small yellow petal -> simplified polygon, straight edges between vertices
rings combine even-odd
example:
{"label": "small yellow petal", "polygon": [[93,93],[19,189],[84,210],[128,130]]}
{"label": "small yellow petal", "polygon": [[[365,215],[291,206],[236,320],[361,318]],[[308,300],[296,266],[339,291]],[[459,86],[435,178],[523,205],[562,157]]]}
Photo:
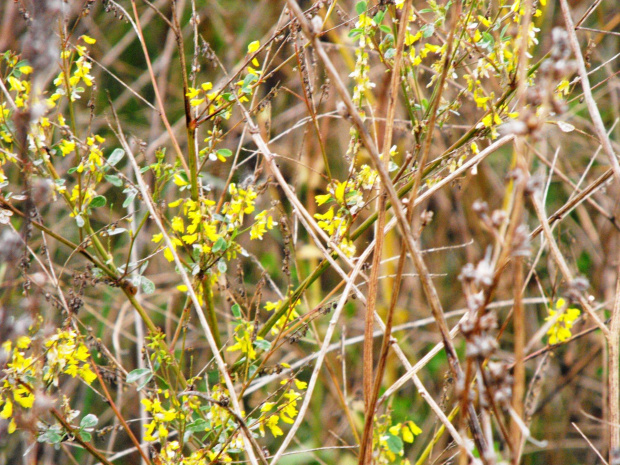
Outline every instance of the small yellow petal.
{"label": "small yellow petal", "polygon": [[260,42],[258,41],[252,41],[248,46],[248,53],[253,53],[257,51],[260,47]]}
{"label": "small yellow petal", "polygon": [[96,39],[86,35],[84,35],[80,36],[80,40],[81,39],[88,44],[92,45],[92,44],[96,43]]}

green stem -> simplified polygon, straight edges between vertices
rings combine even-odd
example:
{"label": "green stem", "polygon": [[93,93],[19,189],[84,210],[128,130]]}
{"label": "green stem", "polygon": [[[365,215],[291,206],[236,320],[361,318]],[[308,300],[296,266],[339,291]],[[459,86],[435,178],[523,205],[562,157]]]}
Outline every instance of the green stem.
{"label": "green stem", "polygon": [[215,312],[212,289],[211,290],[210,279],[208,275],[202,282],[203,289],[203,293],[206,305],[206,313],[207,319],[213,335],[213,337],[218,348],[222,348],[220,332],[219,331],[217,317]]}

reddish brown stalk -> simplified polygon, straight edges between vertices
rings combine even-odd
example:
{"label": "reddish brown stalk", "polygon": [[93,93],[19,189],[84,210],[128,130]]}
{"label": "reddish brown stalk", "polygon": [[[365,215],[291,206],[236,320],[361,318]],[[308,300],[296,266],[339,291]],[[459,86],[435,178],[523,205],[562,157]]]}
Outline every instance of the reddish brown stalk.
{"label": "reddish brown stalk", "polygon": [[92,456],[96,458],[105,465],[113,465],[100,451],[95,448],[89,443],[83,440],[78,432],[66,421],[62,415],[56,408],[52,408],[51,412],[58,422],[62,424],[63,428],[72,435],[74,440],[88,451]]}
{"label": "reddish brown stalk", "polygon": [[[514,312],[513,316],[514,338],[514,347],[515,367],[513,373],[514,382],[512,404],[513,408],[518,416],[522,418],[524,413],[525,377],[524,352],[525,344],[525,319],[523,301],[523,258],[518,256],[515,260],[514,273]],[[521,440],[521,430],[516,422],[513,419],[510,426],[510,432],[511,442],[515,447],[513,458],[513,464],[517,465],[520,458],[516,452]]]}
{"label": "reddish brown stalk", "polygon": [[177,157],[188,174],[190,172],[189,168],[184,158],[183,153],[177,140],[174,131],[169,122],[165,112],[165,108],[161,97],[148,51],[144,38],[139,16],[136,8],[135,0],[131,1],[137,35],[140,42],[147,65],[153,88],[157,102],[159,113],[170,137],[170,139],[174,147]]}
{"label": "reddish brown stalk", "polygon": [[[400,200],[388,173],[383,164],[372,137],[362,121],[350,96],[335,67],[326,52],[321,42],[313,31],[299,6],[294,0],[288,0],[288,5],[298,20],[305,34],[312,42],[318,55],[323,62],[333,82],[349,113],[351,120],[359,132],[360,138],[368,150],[382,183],[386,188],[404,240],[420,279],[424,293],[428,301],[433,316],[436,320],[444,345],[451,370],[456,377],[460,377],[462,372],[456,351],[450,336],[439,295],[424,261],[419,246],[416,242]],[[475,410],[471,408],[468,413],[472,435],[484,461],[486,461],[485,454],[487,447]]]}
{"label": "reddish brown stalk", "polygon": [[[363,355],[363,386],[365,406],[365,421],[364,430],[360,447],[359,464],[371,463],[374,416],[378,394],[375,380],[373,389],[373,344],[374,316],[376,305],[383,247],[386,218],[387,191],[382,182],[381,192],[377,204],[379,214],[376,226],[376,243],[373,258],[365,316]],[[399,18],[399,27],[394,62],[388,94],[388,101],[383,142],[383,166],[386,171],[389,167],[390,155],[390,148],[392,143],[393,129],[399,85],[401,78],[400,74],[406,33],[408,29],[409,13],[411,6],[411,1],[406,1]],[[384,338],[390,339],[392,331],[387,327]],[[383,374],[378,374],[379,384]],[[387,316],[391,326],[391,315]],[[402,265],[399,269],[402,275]]]}
{"label": "reddish brown stalk", "polygon": [[125,430],[131,441],[137,449],[141,456],[144,462],[150,465],[152,463],[144,451],[142,446],[133,433],[123,416],[118,409],[112,398],[102,377],[96,363],[93,361],[91,365],[98,379],[108,403],[115,415],[119,420]]}
{"label": "reddish brown stalk", "polygon": [[620,450],[620,265],[617,274],[615,299],[610,326],[610,334],[608,338],[608,396],[609,416],[608,414],[610,443],[609,452],[609,463],[614,463],[614,458]]}

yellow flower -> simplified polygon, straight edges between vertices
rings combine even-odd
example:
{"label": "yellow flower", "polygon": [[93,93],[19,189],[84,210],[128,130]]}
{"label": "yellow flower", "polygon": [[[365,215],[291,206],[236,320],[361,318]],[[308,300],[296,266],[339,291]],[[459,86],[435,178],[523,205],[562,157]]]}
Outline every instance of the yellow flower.
{"label": "yellow flower", "polygon": [[186,96],[191,99],[195,98],[200,92],[200,90],[195,88],[189,87],[187,93],[186,91]]}
{"label": "yellow flower", "polygon": [[59,148],[60,149],[63,156],[63,157],[72,152],[75,150],[76,144],[74,141],[68,141],[64,139],[60,141]]}
{"label": "yellow flower", "polygon": [[348,257],[350,258],[354,256],[356,251],[356,248],[352,241],[349,240],[345,238],[344,237],[339,245],[340,250]]}
{"label": "yellow flower", "polygon": [[235,329],[235,334],[234,338],[236,343],[226,349],[230,352],[235,351],[240,351],[247,356],[250,360],[254,360],[256,357],[256,352],[253,346],[252,337],[255,325],[244,322],[238,325]]}
{"label": "yellow flower", "polygon": [[275,224],[276,224],[271,216],[267,214],[267,209],[255,216],[255,222],[251,229],[250,234],[250,239],[257,239],[262,240],[264,233],[268,230],[272,230]]}
{"label": "yellow flower", "polygon": [[0,412],[0,418],[7,419],[11,418],[13,414],[13,404],[11,400],[7,398],[1,411]]}
{"label": "yellow flower", "polygon": [[[260,411],[263,412],[267,412],[271,411],[276,404],[274,403],[276,402],[265,402],[261,408]],[[3,418],[7,418],[9,417],[5,417]]]}
{"label": "yellow flower", "polygon": [[93,38],[86,35],[83,35],[79,38],[88,44],[91,45],[96,43],[96,39]]}
{"label": "yellow flower", "polygon": [[180,217],[176,216],[172,219],[171,223],[172,229],[177,232],[184,233],[185,229],[183,219]]}
{"label": "yellow flower", "polygon": [[258,41],[259,40],[251,42],[248,46],[248,54],[250,54],[256,52],[260,47],[260,42]]}
{"label": "yellow flower", "polygon": [[329,194],[324,194],[316,195],[315,198],[317,205],[320,206],[322,205],[328,201],[332,198],[331,194],[327,193]]}
{"label": "yellow flower", "polygon": [[181,175],[177,173],[174,177],[174,183],[178,186],[183,187],[189,185],[189,182],[185,179]]}
{"label": "yellow flower", "polygon": [[[567,308],[557,319],[550,329],[546,332],[549,337],[549,344],[553,345],[570,339],[572,335],[571,330],[575,322],[579,317],[581,313],[579,309],[573,308]],[[555,319],[557,314],[568,305],[562,297],[556,303],[555,308],[556,310],[549,309],[549,315],[546,319],[547,322]]]}
{"label": "yellow flower", "polygon": [[277,425],[279,421],[279,417],[275,415],[272,415],[267,419],[265,423],[266,425],[270,430],[273,436],[276,437],[282,435],[283,435],[283,430]]}

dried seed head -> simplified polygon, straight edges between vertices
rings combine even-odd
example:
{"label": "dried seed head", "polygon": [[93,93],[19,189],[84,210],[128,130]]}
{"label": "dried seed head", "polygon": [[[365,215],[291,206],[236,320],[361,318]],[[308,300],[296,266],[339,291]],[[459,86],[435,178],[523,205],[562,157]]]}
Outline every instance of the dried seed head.
{"label": "dried seed head", "polygon": [[494,210],[491,217],[491,221],[492,225],[496,228],[498,228],[503,224],[506,219],[507,216],[505,210],[501,210],[497,209],[499,210]]}
{"label": "dried seed head", "polygon": [[318,15],[315,16],[311,18],[311,30],[314,35],[318,34],[321,32],[323,25],[323,19]]}
{"label": "dried seed head", "polygon": [[485,299],[484,293],[485,292],[481,291],[467,296],[467,303],[469,311],[478,311],[484,305]]}
{"label": "dried seed head", "polygon": [[459,328],[461,332],[466,339],[469,339],[475,330],[475,323],[474,319],[470,318],[467,318],[462,320],[459,324]]}
{"label": "dried seed head", "polygon": [[488,205],[485,201],[477,200],[473,203],[472,207],[475,213],[480,216],[486,215],[488,212]]}
{"label": "dried seed head", "polygon": [[570,57],[571,53],[568,37],[568,33],[563,28],[557,27],[552,30],[552,47],[550,53],[550,58],[557,61],[557,60],[566,59]]}
{"label": "dried seed head", "polygon": [[478,286],[489,286],[492,284],[494,272],[493,267],[490,261],[490,257],[480,261],[476,267],[474,281]]}
{"label": "dried seed head", "polygon": [[23,246],[22,239],[16,231],[7,228],[3,230],[2,234],[0,236],[0,263],[14,263],[18,259]]}
{"label": "dried seed head", "polygon": [[583,294],[589,287],[589,283],[588,279],[582,276],[578,276],[568,283],[566,295],[571,301],[578,301]]}
{"label": "dried seed head", "polygon": [[530,177],[527,182],[525,188],[525,193],[528,195],[538,195],[542,193],[545,184],[544,181],[544,174],[540,171]]}
{"label": "dried seed head", "polygon": [[497,317],[494,311],[489,311],[489,312],[480,317],[479,324],[481,331],[490,331],[496,329],[498,325]]}
{"label": "dried seed head", "polygon": [[466,351],[466,357],[471,358],[475,358],[483,360],[491,356],[498,348],[498,344],[495,338],[485,333],[475,335],[467,342]]}
{"label": "dried seed head", "polygon": [[527,124],[520,120],[512,120],[501,125],[497,130],[503,135],[525,135],[528,133],[528,129]]}
{"label": "dried seed head", "polygon": [[511,255],[514,257],[529,257],[531,252],[530,249],[531,243],[530,245],[529,230],[526,224],[520,224],[516,229],[513,237]]}
{"label": "dried seed head", "polygon": [[472,263],[467,263],[462,269],[460,274],[459,274],[458,278],[461,282],[466,283],[472,282],[475,278],[475,269]]}

